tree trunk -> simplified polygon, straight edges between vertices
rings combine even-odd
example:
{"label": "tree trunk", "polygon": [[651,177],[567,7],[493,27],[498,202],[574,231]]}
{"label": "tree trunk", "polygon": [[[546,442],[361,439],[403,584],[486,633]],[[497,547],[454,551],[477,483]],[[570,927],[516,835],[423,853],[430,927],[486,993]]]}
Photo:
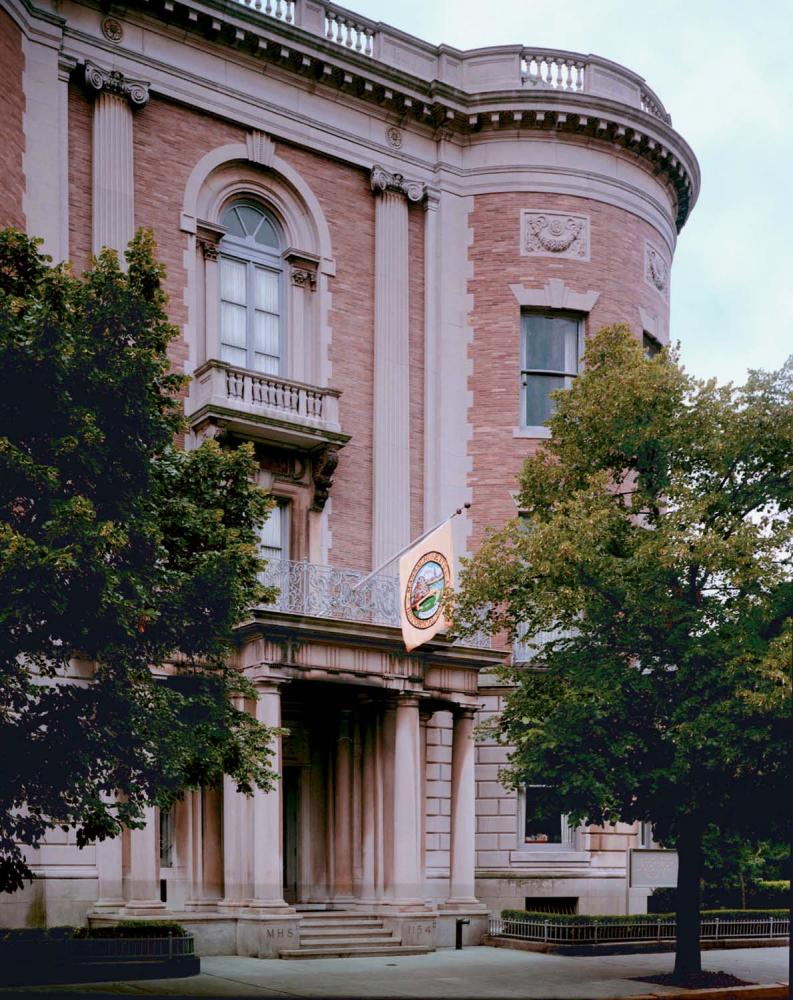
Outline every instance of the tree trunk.
{"label": "tree trunk", "polygon": [[677,924],[674,975],[680,979],[689,974],[701,971],[700,932],[700,879],[702,868],[702,828],[697,819],[692,819],[681,828],[677,846],[679,862],[677,889],[676,918]]}

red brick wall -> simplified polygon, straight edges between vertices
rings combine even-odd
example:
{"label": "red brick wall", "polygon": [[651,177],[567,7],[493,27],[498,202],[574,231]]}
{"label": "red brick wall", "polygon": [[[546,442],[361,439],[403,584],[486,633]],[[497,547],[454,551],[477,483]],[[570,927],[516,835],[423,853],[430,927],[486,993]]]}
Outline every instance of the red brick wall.
{"label": "red brick wall", "polygon": [[25,228],[23,209],[24,180],[23,159],[25,144],[23,129],[23,118],[25,107],[23,85],[24,55],[22,49],[22,34],[10,16],[0,9],[0,119],[3,131],[3,141],[0,147],[0,227],[11,226],[21,229]]}
{"label": "red brick wall", "polygon": [[[244,141],[246,131],[237,126],[153,96],[148,105],[134,115],[135,226],[151,228],[157,242],[159,259],[166,267],[165,290],[169,298],[169,313],[172,321],[183,327],[187,319],[187,309],[184,299],[186,280],[183,259],[188,237],[179,228],[186,182],[197,162],[207,153],[221,145]],[[171,344],[170,355],[175,368],[181,372],[188,357],[188,347],[184,339]]]}
{"label": "red brick wall", "polygon": [[81,87],[73,83],[69,87],[68,101],[69,185],[69,255],[76,272],[80,273],[88,268],[92,244],[92,106]]}
{"label": "red brick wall", "polygon": [[329,282],[332,295],[330,360],[332,367],[331,386],[342,390],[340,405],[340,423],[344,432],[352,435],[352,439],[342,450],[331,493],[332,502],[330,563],[337,567],[368,570],[371,566],[372,493],[373,332],[374,320],[374,227],[375,205],[367,171],[342,164],[302,148],[279,143],[277,153],[301,174],[318,199],[329,227],[337,276]]}
{"label": "red brick wall", "polygon": [[[536,442],[512,437],[513,429],[520,426],[520,307],[509,287],[512,283],[540,289],[548,278],[560,278],[576,292],[598,291],[600,296],[586,323],[586,335],[615,322],[626,322],[641,334],[640,305],[666,322],[667,303],[643,278],[645,238],[660,248],[664,245],[658,233],[648,224],[624,210],[587,199],[545,194],[509,194],[477,195],[469,219],[474,235],[469,257],[474,267],[468,290],[474,299],[470,320],[474,333],[469,353],[474,367],[469,382],[474,401],[468,415],[474,429],[469,448],[473,463],[472,477],[474,529],[471,541],[474,549],[481,543],[487,525],[499,525],[516,514],[511,495],[523,460],[536,448]],[[521,257],[519,251],[520,213],[523,208],[589,214],[591,241],[589,262],[541,257]]]}

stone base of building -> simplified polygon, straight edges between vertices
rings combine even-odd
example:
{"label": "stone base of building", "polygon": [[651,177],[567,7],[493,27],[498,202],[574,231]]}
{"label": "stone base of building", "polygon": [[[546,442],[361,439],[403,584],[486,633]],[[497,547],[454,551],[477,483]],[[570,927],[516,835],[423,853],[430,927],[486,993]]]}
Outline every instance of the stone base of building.
{"label": "stone base of building", "polygon": [[544,906],[552,900],[565,900],[572,907],[569,912],[591,915],[622,915],[628,912],[646,912],[646,890],[627,899],[624,872],[619,874],[596,873],[591,872],[565,875],[530,872],[506,872],[478,873],[476,883],[476,895],[492,914],[497,915],[504,909],[531,909],[531,904],[527,900],[541,900]]}

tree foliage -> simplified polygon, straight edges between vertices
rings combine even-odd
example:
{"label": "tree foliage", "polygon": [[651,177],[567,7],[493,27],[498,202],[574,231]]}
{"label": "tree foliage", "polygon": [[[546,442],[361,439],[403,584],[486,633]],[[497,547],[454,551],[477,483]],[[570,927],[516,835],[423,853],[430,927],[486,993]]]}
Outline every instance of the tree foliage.
{"label": "tree foliage", "polygon": [[79,844],[117,834],[122,825],[139,825],[145,804],[169,805],[185,788],[218,783],[227,772],[243,791],[271,785],[269,730],[232,704],[232,694],[254,694],[229,663],[234,627],[254,601],[269,596],[258,586],[257,530],[272,503],[253,483],[254,459],[249,446],[226,452],[210,441],[189,452],[176,447],[185,378],[171,370],[166,349],[178,331],[169,322],[151,235],[140,232],[129,246],[125,272],[112,251],[104,251],[81,280],[65,265],[50,267],[33,241],[13,230],[0,231],[0,366],[5,380],[0,405],[0,890],[13,891],[32,875],[19,845],[36,846],[50,827],[76,828]]}
{"label": "tree foliage", "polygon": [[465,569],[453,613],[459,630],[479,628],[486,607],[489,628],[513,636],[560,629],[561,635],[541,650],[542,669],[509,671],[513,687],[497,731],[513,749],[507,773],[511,781],[549,786],[548,807],[579,821],[651,820],[659,840],[680,850],[680,928],[689,948],[678,945],[678,971],[695,968],[696,871],[701,869],[702,837],[708,826],[761,839],[786,828],[791,647],[791,454],[793,450],[792,362],[773,375],[754,371],[741,389],[692,379],[666,350],[650,360],[625,326],[601,330],[587,345],[583,371],[570,390],[557,393],[550,440],[522,469],[519,498],[522,518],[491,534]]}

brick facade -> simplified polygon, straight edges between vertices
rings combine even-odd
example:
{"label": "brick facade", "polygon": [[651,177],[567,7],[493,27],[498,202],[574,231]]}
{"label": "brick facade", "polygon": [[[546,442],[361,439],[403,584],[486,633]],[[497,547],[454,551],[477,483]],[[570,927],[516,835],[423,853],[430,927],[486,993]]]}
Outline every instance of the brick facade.
{"label": "brick facade", "polygon": [[23,89],[24,56],[22,48],[22,33],[6,12],[0,9],[0,121],[3,126],[3,141],[0,145],[0,174],[2,181],[0,188],[0,226],[11,226],[24,229],[23,198],[25,186],[23,170],[24,141],[23,120],[25,109],[25,97]]}

